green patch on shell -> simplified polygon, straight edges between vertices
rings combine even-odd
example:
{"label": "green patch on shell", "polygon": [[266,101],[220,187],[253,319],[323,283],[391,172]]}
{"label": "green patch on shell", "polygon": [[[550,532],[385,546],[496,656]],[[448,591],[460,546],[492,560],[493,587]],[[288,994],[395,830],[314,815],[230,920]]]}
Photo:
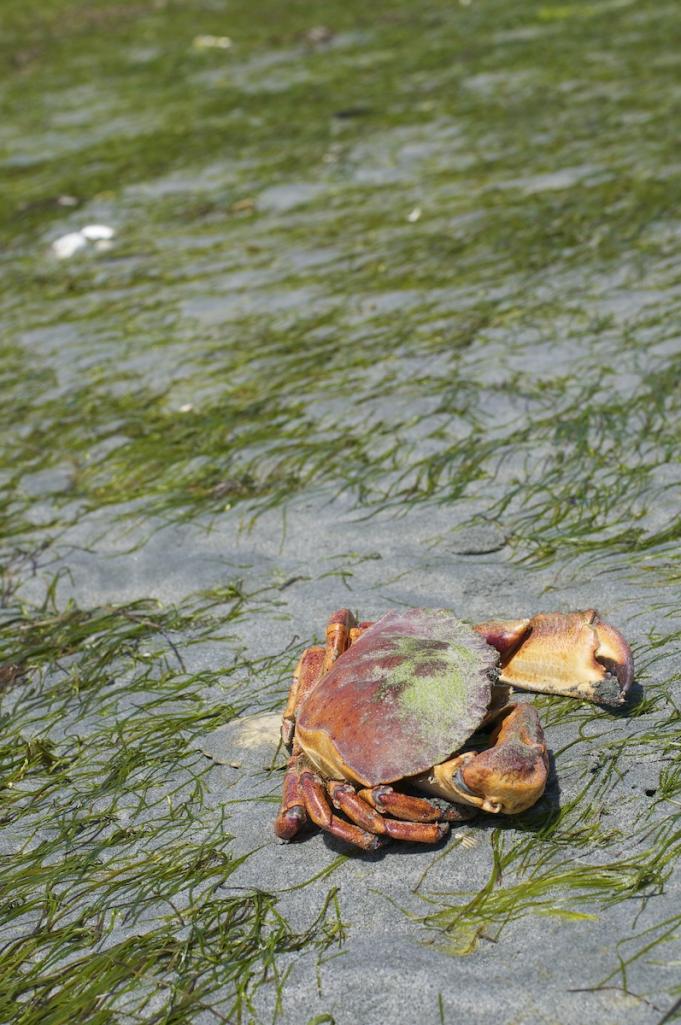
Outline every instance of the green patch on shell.
{"label": "green patch on shell", "polygon": [[480,648],[471,647],[468,636],[464,641],[437,642],[429,649],[428,643],[419,638],[404,636],[396,639],[393,653],[403,659],[391,672],[388,687],[395,690],[398,703],[405,718],[416,721],[421,729],[426,732],[441,728],[444,714],[449,719],[462,720],[469,711],[471,688],[481,684],[484,688],[486,666],[481,656]]}
{"label": "green patch on shell", "polygon": [[382,680],[374,695],[384,714],[392,712],[406,730],[413,730],[417,744],[439,759],[446,757],[464,743],[479,725],[489,705],[492,676],[496,662],[496,654],[473,629],[445,609],[410,609],[390,612],[379,621],[366,637],[367,648],[361,658],[373,663]]}

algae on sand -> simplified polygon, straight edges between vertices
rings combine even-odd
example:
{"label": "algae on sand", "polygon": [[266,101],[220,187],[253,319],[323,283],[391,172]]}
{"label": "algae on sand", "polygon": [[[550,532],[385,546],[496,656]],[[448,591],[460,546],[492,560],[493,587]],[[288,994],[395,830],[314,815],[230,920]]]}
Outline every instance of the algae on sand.
{"label": "algae on sand", "polygon": [[[488,1020],[491,1008],[511,1022],[658,1022],[678,997],[679,791],[679,444],[681,177],[674,131],[681,94],[676,5],[628,0],[320,3],[293,4],[159,0],[3,0],[0,42],[0,381],[0,684],[3,701],[2,1018],[24,1025],[66,1022],[386,1020],[405,1021],[419,989],[418,1021]],[[440,852],[408,849],[367,864],[318,837],[284,850],[270,839],[280,773],[249,778],[200,754],[200,738],[239,712],[279,708],[297,652],[341,604],[373,617],[392,605],[449,607],[468,620],[595,604],[633,640],[644,698],[626,717],[539,698],[556,764],[547,801],[519,821],[473,825]],[[116,228],[113,248],[56,260],[51,242],[92,222]],[[371,957],[376,1004],[353,1003]],[[197,37],[231,40],[231,47],[194,45]],[[488,531],[495,544],[468,543]]]}

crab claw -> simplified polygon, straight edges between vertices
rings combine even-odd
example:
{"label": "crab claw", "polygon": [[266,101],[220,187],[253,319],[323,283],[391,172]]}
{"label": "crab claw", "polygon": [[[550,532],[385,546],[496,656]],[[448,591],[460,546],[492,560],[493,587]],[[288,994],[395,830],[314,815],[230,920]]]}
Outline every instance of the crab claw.
{"label": "crab claw", "polygon": [[449,763],[452,773],[451,786],[456,792],[456,799],[479,807],[485,811],[493,813],[516,814],[534,805],[545,789],[548,770],[548,755],[543,732],[536,709],[529,703],[511,707],[494,736],[494,746],[478,754],[466,752]]}
{"label": "crab claw", "polygon": [[597,612],[593,609],[578,612],[537,614],[530,620],[490,621],[474,627],[501,655],[500,682],[525,690],[564,695],[607,705],[618,705],[624,702],[634,679],[633,657],[628,644],[614,627],[601,622]]}

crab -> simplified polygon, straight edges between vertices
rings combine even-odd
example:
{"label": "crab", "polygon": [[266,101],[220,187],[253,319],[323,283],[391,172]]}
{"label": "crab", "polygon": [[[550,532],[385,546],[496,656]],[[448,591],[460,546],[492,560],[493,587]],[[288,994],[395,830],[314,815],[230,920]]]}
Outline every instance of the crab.
{"label": "crab", "polygon": [[325,645],[306,648],[297,665],[283,716],[282,739],[290,754],[274,833],[283,840],[291,841],[310,820],[323,830],[364,850],[374,850],[390,839],[427,843],[440,842],[453,823],[468,820],[480,810],[495,814],[517,814],[533,806],[545,790],[548,766],[547,746],[535,706],[508,700],[512,689],[564,695],[614,707],[625,702],[634,678],[631,650],[618,629],[602,622],[596,610],[538,614],[529,619],[489,621],[470,627],[446,609],[391,610],[376,622],[358,622],[346,608],[329,617]]}

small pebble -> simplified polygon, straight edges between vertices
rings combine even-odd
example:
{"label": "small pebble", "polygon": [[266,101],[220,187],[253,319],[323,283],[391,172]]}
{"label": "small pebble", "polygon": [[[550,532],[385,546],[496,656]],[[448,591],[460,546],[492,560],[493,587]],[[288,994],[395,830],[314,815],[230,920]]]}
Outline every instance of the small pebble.
{"label": "small pebble", "polygon": [[258,771],[272,767],[276,760],[278,766],[286,763],[288,756],[286,752],[280,750],[281,715],[277,713],[257,713],[236,718],[201,738],[200,749],[207,757],[220,764],[235,768],[253,769]]}
{"label": "small pebble", "polygon": [[329,43],[334,37],[334,31],[325,25],[316,25],[305,32],[303,37],[305,42],[311,46],[320,46]]}
{"label": "small pebble", "polygon": [[255,199],[252,197],[245,197],[236,201],[230,206],[230,211],[235,213],[248,212],[252,212],[255,208]]}

